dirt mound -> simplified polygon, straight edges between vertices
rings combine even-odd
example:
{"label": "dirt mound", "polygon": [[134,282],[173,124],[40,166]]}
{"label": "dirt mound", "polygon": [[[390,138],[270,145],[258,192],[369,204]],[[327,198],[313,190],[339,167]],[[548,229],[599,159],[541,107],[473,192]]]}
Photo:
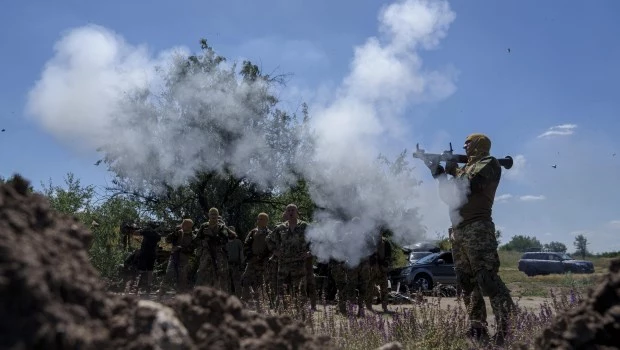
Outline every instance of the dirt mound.
{"label": "dirt mound", "polygon": [[201,349],[330,349],[328,338],[315,338],[290,318],[282,316],[264,316],[244,309],[239,299],[214,289],[206,288],[196,288],[192,295],[182,295],[167,302],[170,307],[175,310],[181,321],[185,324],[190,335]]}
{"label": "dirt mound", "polygon": [[588,296],[575,308],[559,316],[554,322],[536,341],[536,348],[545,349],[617,349],[620,344],[620,258],[611,262],[609,272],[604,281],[591,291]]}
{"label": "dirt mound", "polygon": [[42,348],[47,349],[275,349],[330,349],[328,340],[310,335],[302,325],[288,318],[258,315],[243,309],[238,299],[208,288],[197,288],[192,295],[181,296],[164,305],[127,296],[123,297],[108,294],[97,272],[88,260],[87,249],[91,241],[91,234],[73,218],[60,215],[51,210],[45,197],[28,194],[28,182],[18,177],[9,185],[0,185],[0,315],[0,349]]}

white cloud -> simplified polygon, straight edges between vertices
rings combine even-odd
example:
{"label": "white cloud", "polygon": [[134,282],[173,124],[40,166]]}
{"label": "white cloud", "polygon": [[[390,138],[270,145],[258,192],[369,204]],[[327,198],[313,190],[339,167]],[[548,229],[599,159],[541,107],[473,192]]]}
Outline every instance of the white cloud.
{"label": "white cloud", "polygon": [[576,129],[578,125],[574,124],[560,124],[562,125],[553,126],[543,133],[539,135],[538,134],[538,138],[542,138],[554,136],[566,136],[574,134],[574,129]]}
{"label": "white cloud", "polygon": [[[158,92],[161,88],[161,74],[182,64],[186,56],[172,57],[167,51],[156,57],[143,47],[129,44],[120,36],[103,27],[90,26],[72,29],[58,41],[54,56],[45,65],[41,78],[30,91],[27,112],[48,131],[63,140],[81,140],[92,148],[101,148],[116,156],[115,170],[137,182],[150,181],[175,185],[183,184],[199,169],[222,171],[225,166],[259,184],[282,183],[290,179],[289,174],[276,178],[263,161],[251,162],[259,149],[263,159],[275,159],[276,155],[269,156],[262,128],[247,132],[253,116],[252,99],[263,100],[264,84],[233,81],[232,75],[215,72],[197,73],[177,83],[174,90],[162,100],[177,101],[185,107],[181,113],[175,104],[142,103],[139,99],[128,99],[126,95],[141,97],[144,90]],[[353,265],[371,249],[366,238],[375,238],[378,224],[388,222],[398,242],[418,238],[425,232],[421,218],[413,215],[415,208],[429,204],[417,199],[418,191],[407,174],[397,177],[384,172],[376,164],[376,156],[384,151],[380,146],[385,139],[398,140],[409,123],[403,112],[414,104],[444,99],[456,91],[454,71],[426,68],[420,50],[436,48],[456,16],[446,1],[401,0],[383,7],[379,16],[380,35],[371,37],[355,48],[348,73],[329,98],[309,105],[316,152],[296,157],[295,170],[307,177],[314,203],[333,211],[316,210],[312,228],[306,235],[316,256],[321,259],[346,257]],[[270,65],[290,61],[304,67],[323,62],[328,58],[317,45],[303,41],[287,41],[283,48],[273,44],[273,39],[260,39],[246,44],[244,50],[263,49],[271,52]],[[218,157],[208,152],[220,141],[201,134],[202,128],[184,128],[185,122],[191,125],[212,121],[235,135],[243,135],[242,139]],[[362,218],[359,227],[343,226],[341,216],[334,216],[334,212]],[[308,93],[302,89],[286,95],[293,101]],[[252,61],[259,65],[266,60],[260,51]],[[343,236],[331,232],[355,232],[346,236],[347,242],[342,242]],[[184,131],[182,138],[170,130]],[[405,209],[410,215],[398,216]],[[269,74],[269,67],[260,67]],[[452,195],[451,200],[462,199]]]}
{"label": "white cloud", "polygon": [[608,226],[611,228],[616,229],[620,229],[620,220],[612,220],[608,222]]}
{"label": "white cloud", "polygon": [[514,196],[510,194],[503,194],[495,197],[495,202],[500,203],[504,203],[506,202]]}
{"label": "white cloud", "polygon": [[553,234],[550,232],[546,232],[542,234],[545,236],[550,236]]}
{"label": "white cloud", "polygon": [[520,154],[513,157],[513,164],[512,168],[507,170],[503,169],[502,173],[506,178],[513,179],[521,178],[524,175],[527,161],[525,155]]}
{"label": "white cloud", "polygon": [[535,201],[544,200],[546,197],[543,195],[524,195],[519,197],[519,199],[522,201]]}

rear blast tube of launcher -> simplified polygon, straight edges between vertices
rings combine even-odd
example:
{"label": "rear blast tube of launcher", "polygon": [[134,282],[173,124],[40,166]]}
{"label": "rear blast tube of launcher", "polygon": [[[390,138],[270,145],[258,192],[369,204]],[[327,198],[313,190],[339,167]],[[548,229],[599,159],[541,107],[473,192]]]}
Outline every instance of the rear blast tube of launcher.
{"label": "rear blast tube of launcher", "polygon": [[[466,155],[456,154],[453,153],[452,145],[453,144],[449,143],[450,149],[443,152],[444,153],[438,154],[426,153],[424,149],[420,149],[418,144],[416,144],[416,152],[413,153],[413,157],[426,161],[430,161],[437,164],[442,161],[448,162],[450,161],[463,164],[467,164],[468,158]],[[511,156],[507,156],[503,158],[497,158],[500,165],[506,169],[510,169],[513,165],[513,159]]]}

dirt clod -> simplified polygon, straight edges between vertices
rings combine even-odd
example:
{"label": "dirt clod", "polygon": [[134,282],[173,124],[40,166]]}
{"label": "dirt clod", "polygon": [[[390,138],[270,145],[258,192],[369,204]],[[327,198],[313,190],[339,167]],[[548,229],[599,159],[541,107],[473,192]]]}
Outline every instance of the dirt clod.
{"label": "dirt clod", "polygon": [[0,186],[0,315],[0,349],[145,349],[331,349],[329,340],[312,334],[298,322],[285,317],[272,317],[257,314],[245,309],[237,298],[210,288],[196,288],[191,295],[182,295],[163,304],[107,293],[98,273],[90,263],[87,251],[91,241],[91,233],[75,219],[53,212],[44,196],[28,194],[28,181],[18,177],[10,183]]}
{"label": "dirt clod", "polygon": [[578,306],[557,317],[553,324],[544,331],[542,335],[536,339],[536,349],[617,349],[620,344],[620,259],[616,259],[611,262],[609,273],[601,283],[591,291]]}

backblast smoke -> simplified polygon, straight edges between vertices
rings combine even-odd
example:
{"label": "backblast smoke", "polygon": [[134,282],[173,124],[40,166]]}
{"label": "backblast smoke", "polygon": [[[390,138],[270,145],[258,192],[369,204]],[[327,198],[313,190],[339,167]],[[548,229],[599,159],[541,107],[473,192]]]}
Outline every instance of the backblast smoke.
{"label": "backblast smoke", "polygon": [[[27,108],[30,115],[53,135],[74,146],[98,149],[107,158],[111,171],[131,180],[135,187],[147,186],[157,191],[159,184],[184,185],[199,171],[214,171],[243,177],[264,187],[287,187],[295,178],[293,173],[301,173],[308,181],[313,200],[324,210],[317,210],[307,237],[311,241],[313,253],[321,259],[346,259],[351,266],[371,252],[381,226],[391,229],[397,242],[409,243],[424,235],[415,175],[405,166],[381,164],[377,159],[385,140],[393,139],[395,149],[407,124],[402,112],[412,104],[442,100],[456,91],[450,72],[424,70],[419,51],[435,48],[446,33],[455,16],[446,1],[404,0],[383,7],[379,14],[379,35],[368,39],[355,49],[349,72],[327,103],[311,104],[309,128],[296,127],[295,132],[279,132],[282,121],[277,115],[265,114],[272,108],[271,87],[260,80],[239,78],[239,67],[222,63],[197,69],[186,66],[189,50],[177,47],[153,56],[146,47],[130,45],[119,35],[99,26],[87,26],[69,30],[55,45],[55,55],[45,65],[41,78],[31,90]],[[217,54],[209,50],[203,58],[207,62],[218,62]]]}

